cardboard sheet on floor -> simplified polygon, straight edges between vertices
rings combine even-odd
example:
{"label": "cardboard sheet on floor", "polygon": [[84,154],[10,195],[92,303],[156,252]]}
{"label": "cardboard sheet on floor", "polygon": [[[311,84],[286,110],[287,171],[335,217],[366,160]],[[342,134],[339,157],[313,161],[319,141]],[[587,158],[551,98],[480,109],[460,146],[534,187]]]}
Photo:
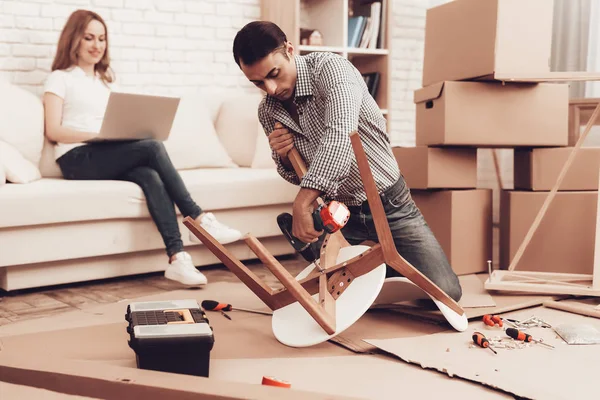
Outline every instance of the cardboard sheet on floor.
{"label": "cardboard sheet on floor", "polygon": [[21,354],[14,352],[10,353],[2,351],[0,355],[0,381],[54,391],[67,394],[86,396],[97,396],[103,399],[187,400],[207,400],[211,399],[230,400],[254,399],[261,400],[296,400],[313,399],[332,400],[358,398],[355,396],[345,396],[304,391],[293,388],[281,388],[261,385],[259,381],[251,383],[225,382],[209,378],[136,369],[87,362],[44,357],[26,358]]}
{"label": "cardboard sheet on floor", "polygon": [[62,393],[37,388],[29,386],[12,384],[0,381],[0,398],[5,399],[24,399],[47,400],[81,400],[96,399],[92,397],[86,397],[75,395],[69,395]]}
{"label": "cardboard sheet on floor", "polygon": [[471,308],[494,307],[497,305],[493,298],[484,287],[479,275],[472,275],[458,276],[463,292],[462,298],[460,299],[459,303],[464,309]]}
{"label": "cardboard sheet on floor", "polygon": [[[486,326],[480,320],[469,323],[469,329],[463,332],[447,332],[412,338],[388,339],[364,339],[369,343],[405,361],[419,365],[423,368],[433,369],[453,377],[459,377],[527,398],[546,399],[572,399],[595,398],[597,373],[595,366],[600,356],[600,345],[568,345],[549,328],[531,328],[527,332],[557,348],[553,350],[537,344],[531,344],[521,349],[497,349],[498,355],[489,350],[471,345],[473,331],[480,331],[488,338],[505,337],[503,330]],[[600,329],[600,320],[567,313],[542,307],[509,313],[505,317],[522,320],[534,315],[555,326],[565,323],[585,323]]]}
{"label": "cardboard sheet on floor", "polygon": [[[544,303],[545,301],[562,299],[569,296],[555,296],[543,295],[521,294],[515,294],[503,292],[489,291],[485,290],[483,285],[488,276],[487,274],[476,274],[478,281],[470,279],[463,284],[463,296],[470,296],[469,293],[479,293],[486,292],[489,294],[496,305],[491,307],[467,307],[463,306],[469,320],[481,317],[486,314],[498,314],[538,306]],[[414,305],[410,304],[403,307],[396,307],[395,311],[400,312],[417,317],[439,322],[445,321],[445,319],[439,311],[435,309],[424,309],[419,305]]]}
{"label": "cardboard sheet on floor", "polygon": [[406,337],[422,336],[444,331],[450,328],[445,321],[433,321],[421,318],[413,317],[391,310],[380,309],[376,310],[370,310],[366,313],[354,324],[346,331],[329,340],[357,353],[373,353],[378,352],[377,348],[363,341],[364,337],[381,338],[379,339]]}
{"label": "cardboard sheet on floor", "polygon": [[[381,339],[387,338],[410,337],[430,334],[443,331],[450,328],[439,312],[435,314],[438,309],[431,304],[425,304],[431,308],[423,308],[423,303],[412,309],[414,318],[401,313],[405,308],[400,308],[398,313],[391,305],[388,310],[386,304],[377,309],[371,309],[357,321],[354,325],[344,332],[330,340],[358,353],[372,353],[377,352],[377,348],[361,340],[367,335]],[[475,275],[465,275],[459,277],[463,291],[463,296],[460,302],[462,308],[494,306],[495,302],[483,287],[481,280]],[[434,315],[432,319],[429,314]]]}
{"label": "cardboard sheet on floor", "polygon": [[[205,299],[211,299],[250,309],[264,308],[264,304],[242,283],[214,283],[204,289],[168,292],[74,312],[0,327],[0,334],[4,347],[29,348],[31,352],[38,352],[56,355],[67,359],[90,360],[111,360],[125,366],[135,366],[135,353],[127,345],[129,335],[126,331],[127,322],[123,319],[127,306],[131,301],[165,300],[195,298],[200,302]],[[214,332],[215,344],[211,353],[211,359],[229,358],[288,357],[307,357],[347,355],[348,350],[328,342],[304,349],[291,348],[278,342],[272,333],[270,316],[239,311],[228,312],[232,320],[227,319],[218,312],[206,312]]]}
{"label": "cardboard sheet on floor", "polygon": [[[444,393],[444,399],[514,399],[508,394],[459,379],[448,379],[444,376],[383,355],[353,355],[338,357],[291,359],[217,360],[214,365],[214,379],[230,379],[236,382],[252,383],[260,381],[265,371],[292,383],[292,387],[301,390],[317,390],[322,393],[355,396],[367,399],[394,400],[401,398],[410,399],[431,399],[439,397],[439,393]],[[318,372],[314,370],[318,365]]]}

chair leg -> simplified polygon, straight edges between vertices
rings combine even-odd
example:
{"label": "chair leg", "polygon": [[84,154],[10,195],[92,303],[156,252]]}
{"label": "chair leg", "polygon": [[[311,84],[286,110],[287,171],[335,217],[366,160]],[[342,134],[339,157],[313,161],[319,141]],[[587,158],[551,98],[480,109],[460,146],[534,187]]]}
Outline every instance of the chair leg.
{"label": "chair leg", "polygon": [[265,258],[265,264],[267,267],[301,305],[329,335],[334,334],[336,329],[335,317],[327,313],[323,307],[322,308],[303,287],[264,247],[256,238],[249,236],[246,240],[250,247],[261,259]]}
{"label": "chair leg", "polygon": [[378,191],[365,153],[359,136],[357,132],[353,132],[350,136],[353,148],[373,218],[378,238],[383,250],[384,259],[387,264],[406,277],[430,295],[447,306],[459,315],[464,315],[464,310],[450,297],[435,284],[398,254]]}
{"label": "chair leg", "polygon": [[278,302],[273,296],[273,290],[263,283],[261,279],[257,276],[228,251],[225,247],[218,242],[190,217],[186,217],[183,222],[186,227],[214,254],[224,264],[249,288],[272,310],[279,308]]}

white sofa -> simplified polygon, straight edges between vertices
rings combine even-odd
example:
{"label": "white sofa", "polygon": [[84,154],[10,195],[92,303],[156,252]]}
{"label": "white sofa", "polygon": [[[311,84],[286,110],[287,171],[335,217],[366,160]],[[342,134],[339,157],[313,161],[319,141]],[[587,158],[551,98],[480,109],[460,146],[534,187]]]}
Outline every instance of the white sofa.
{"label": "white sofa", "polygon": [[[0,232],[0,287],[6,291],[160,271],[166,268],[167,258],[162,240],[149,214],[141,188],[132,183],[120,181],[69,181],[63,179],[53,157],[53,147],[43,135],[43,106],[39,97],[3,81],[0,85],[0,167]],[[257,118],[258,94],[245,94],[227,98],[213,93],[194,93],[182,97],[169,140],[165,144],[173,162],[183,178],[193,197],[203,209],[214,212],[218,220],[258,237],[274,255],[292,254],[293,250],[283,237],[276,223],[276,215],[289,210],[298,189],[280,178],[270,157],[270,150]],[[181,215],[178,210],[183,241],[198,267],[221,262],[201,244],[191,244],[188,239],[188,230],[181,222]],[[226,247],[241,260],[257,258],[241,240]],[[3,183],[5,179],[23,183]]]}

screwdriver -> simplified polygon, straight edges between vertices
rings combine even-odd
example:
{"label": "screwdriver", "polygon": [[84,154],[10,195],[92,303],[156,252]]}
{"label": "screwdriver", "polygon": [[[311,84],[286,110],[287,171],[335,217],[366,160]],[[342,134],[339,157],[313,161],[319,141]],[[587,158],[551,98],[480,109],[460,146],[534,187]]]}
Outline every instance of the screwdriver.
{"label": "screwdriver", "polygon": [[223,314],[223,311],[228,311],[235,310],[261,314],[268,315],[272,315],[272,313],[270,312],[256,310],[240,308],[233,308],[232,304],[223,303],[213,300],[204,300],[201,304],[202,308],[206,310],[213,311],[221,311]]}
{"label": "screwdriver", "polygon": [[481,333],[479,332],[475,332],[472,337],[474,343],[484,348],[488,348],[496,354],[498,354],[489,344],[489,342],[485,336]]}
{"label": "screwdriver", "polygon": [[554,348],[554,346],[547,344],[537,340],[534,340],[531,335],[528,334],[520,331],[514,328],[507,328],[506,331],[507,335],[512,338],[516,340],[518,340],[526,342],[534,342]]}

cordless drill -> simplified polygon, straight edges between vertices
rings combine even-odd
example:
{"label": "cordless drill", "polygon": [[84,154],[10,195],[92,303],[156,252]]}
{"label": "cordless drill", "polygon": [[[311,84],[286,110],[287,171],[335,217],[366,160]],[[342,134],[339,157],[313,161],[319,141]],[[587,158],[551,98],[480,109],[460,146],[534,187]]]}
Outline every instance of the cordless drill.
{"label": "cordless drill", "polygon": [[[348,208],[342,203],[335,201],[325,204],[321,204],[312,212],[314,227],[316,231],[323,231],[327,233],[333,233],[345,226],[350,216]],[[307,261],[312,262],[319,258],[319,249],[317,249],[309,243],[305,243],[292,235],[292,231],[293,219],[291,214],[287,213],[283,213],[277,216],[277,222],[282,232],[287,239],[296,251],[300,253]]]}

